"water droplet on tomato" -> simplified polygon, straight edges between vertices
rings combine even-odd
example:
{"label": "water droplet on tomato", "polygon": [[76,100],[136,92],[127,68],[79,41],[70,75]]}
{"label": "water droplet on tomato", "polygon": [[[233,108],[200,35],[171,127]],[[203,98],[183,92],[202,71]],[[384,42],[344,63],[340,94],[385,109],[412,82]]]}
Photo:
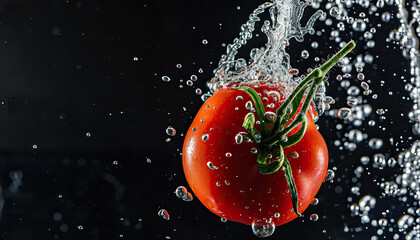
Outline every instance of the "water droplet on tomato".
{"label": "water droplet on tomato", "polygon": [[221,186],[221,183],[220,182],[216,182],[216,186],[219,187]]}
{"label": "water droplet on tomato", "polygon": [[230,182],[226,180],[225,179],[225,184],[229,186],[230,184]]}
{"label": "water droplet on tomato", "polygon": [[215,166],[214,166],[212,162],[208,161],[207,164],[208,167],[212,170],[219,169]]}
{"label": "water droplet on tomato", "polygon": [[237,144],[241,144],[243,141],[243,136],[241,134],[237,134],[235,137],[235,143]]}
{"label": "water droplet on tomato", "polygon": [[256,149],[255,147],[251,149],[251,153],[256,154],[258,153],[257,147]]}
{"label": "water droplet on tomato", "polygon": [[279,218],[280,217],[280,213],[275,213],[274,216],[275,218]]}
{"label": "water droplet on tomato", "polygon": [[[272,112],[269,112],[269,111],[263,114],[265,115],[263,116],[265,121],[269,123],[274,123],[276,121],[277,117],[276,113]],[[274,103],[273,106],[274,108]]]}
{"label": "water droplet on tomato", "polygon": [[202,137],[202,141],[205,142],[209,139],[209,134],[204,134]]}
{"label": "water droplet on tomato", "polygon": [[167,135],[171,136],[175,136],[176,135],[176,131],[172,126],[168,126],[166,130]]}
{"label": "water droplet on tomato", "polygon": [[221,219],[221,223],[222,221],[223,223],[227,222],[227,219],[222,217]]}
{"label": "water droplet on tomato", "polygon": [[274,232],[275,230],[275,226],[273,222],[269,223],[263,220],[257,220],[252,223],[252,230],[255,236],[260,237],[258,238],[263,238],[271,236]]}
{"label": "water droplet on tomato", "polygon": [[248,101],[248,103],[247,101],[245,105],[246,109],[250,110],[254,107],[253,106],[251,101]]}
{"label": "water droplet on tomato", "polygon": [[236,100],[243,100],[243,97],[242,96],[238,96],[237,95]]}
{"label": "water droplet on tomato", "polygon": [[317,221],[319,217],[318,216],[317,214],[314,214],[310,215],[310,220],[313,221]]}
{"label": "water droplet on tomato", "polygon": [[292,151],[294,152],[291,152],[291,157],[294,158],[298,158],[299,156],[299,155],[296,151]]}
{"label": "water droplet on tomato", "polygon": [[169,214],[165,209],[161,209],[160,211],[159,209],[158,216],[159,216],[166,220],[170,220],[170,218]]}
{"label": "water droplet on tomato", "polygon": [[232,155],[232,154],[228,152],[228,153],[225,154],[226,157],[231,157]]}

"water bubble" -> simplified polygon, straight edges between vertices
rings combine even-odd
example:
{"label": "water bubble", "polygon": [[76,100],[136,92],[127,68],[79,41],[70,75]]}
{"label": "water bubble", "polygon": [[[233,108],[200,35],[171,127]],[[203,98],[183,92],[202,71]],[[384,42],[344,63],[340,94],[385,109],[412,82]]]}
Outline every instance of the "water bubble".
{"label": "water bubble", "polygon": [[166,82],[167,82],[171,81],[170,77],[166,76],[162,76],[162,80]]}
{"label": "water bubble", "polygon": [[318,198],[314,198],[311,203],[311,205],[318,205],[319,201],[319,199]]}
{"label": "water bubble", "polygon": [[356,31],[362,32],[365,31],[366,27],[366,23],[361,19],[358,19],[354,21],[352,25],[352,28]]}
{"label": "water bubble", "polygon": [[146,162],[150,164],[152,162],[151,159],[146,157]]}
{"label": "water bubble", "polygon": [[317,49],[319,45],[318,42],[312,42],[311,45],[312,48]]}
{"label": "water bubble", "polygon": [[91,133],[87,132],[86,135],[86,137],[91,137]]}
{"label": "water bubble", "polygon": [[310,58],[309,57],[309,52],[307,50],[303,50],[301,53],[301,57],[304,59]]}
{"label": "water bubble", "polygon": [[357,105],[358,103],[358,99],[355,97],[349,96],[347,100],[347,105],[351,107],[353,107]]}
{"label": "water bubble", "polygon": [[352,114],[351,109],[344,107],[342,108],[340,108],[337,113],[337,116],[341,119],[345,120],[350,118]]}
{"label": "water bubble", "polygon": [[369,163],[370,159],[368,156],[362,156],[360,160],[363,165],[367,165]]}
{"label": "water bubble", "polygon": [[166,130],[166,134],[170,136],[175,136],[176,135],[176,131],[172,126],[168,126]]}
{"label": "water bubble", "polygon": [[199,80],[197,79],[199,78],[195,75],[191,75],[190,78],[190,80],[195,81]]}
{"label": "water bubble", "polygon": [[377,109],[376,112],[376,114],[381,115],[385,114],[385,111],[382,109]]}
{"label": "water bubble", "polygon": [[363,81],[365,79],[365,75],[362,73],[358,73],[357,75],[357,79],[361,81]]}
{"label": "water bubble", "polygon": [[208,40],[204,39],[202,40],[202,44],[206,45],[207,43],[208,45]]}
{"label": "water bubble", "polygon": [[339,13],[340,11],[338,7],[335,6],[331,8],[329,12],[332,17],[336,17]]}
{"label": "water bubble", "polygon": [[229,152],[224,155],[227,157],[232,157],[232,153],[229,153]]}
{"label": "water bubble", "polygon": [[186,81],[187,86],[193,86],[193,81],[189,80]]}
{"label": "water bubble", "polygon": [[202,94],[202,90],[199,88],[197,88],[196,91],[195,91],[197,95],[201,95]]}
{"label": "water bubble", "polygon": [[209,139],[209,134],[206,134],[202,135],[202,141],[205,142]]}
{"label": "water bubble", "polygon": [[187,197],[188,191],[184,186],[179,186],[179,188],[178,186],[174,192],[177,197],[181,199],[183,199]]}
{"label": "water bubble", "polygon": [[364,195],[359,201],[359,206],[361,210],[365,211],[369,211],[374,208],[376,204],[376,200],[373,196],[369,195]]}
{"label": "water bubble", "polygon": [[389,22],[391,18],[391,14],[388,12],[384,12],[381,16],[382,21],[387,23]]}
{"label": "water bubble", "polygon": [[273,222],[267,223],[266,221],[262,220],[257,220],[252,223],[252,230],[255,236],[260,237],[258,238],[263,238],[271,236],[274,232],[275,230],[275,226]]}
{"label": "water bubble", "polygon": [[357,143],[362,141],[363,139],[363,134],[360,130],[356,129],[352,129],[351,131],[350,129],[349,136],[349,140],[353,142],[357,142]]}
{"label": "water bubble", "polygon": [[193,197],[191,193],[189,192],[187,192],[187,196],[186,194],[185,198],[183,198],[184,201],[189,202],[193,200]]}
{"label": "water bubble", "polygon": [[79,225],[77,226],[78,230],[83,230],[85,228],[81,225]]}
{"label": "water bubble", "polygon": [[119,164],[118,161],[113,161],[113,163],[112,164],[116,166],[117,165]]}
{"label": "water bubble", "polygon": [[169,219],[170,221],[170,217],[168,212],[166,211],[168,210],[162,209],[160,211],[159,209],[158,216],[159,216],[163,218],[163,219],[168,221]]}
{"label": "water bubble", "polygon": [[317,214],[314,214],[310,215],[310,220],[313,221],[317,221],[319,217],[318,216]]}
{"label": "water bubble", "polygon": [[373,138],[369,140],[368,144],[370,148],[376,150],[380,149],[383,145],[383,140],[379,138]]}
{"label": "water bubble", "polygon": [[179,62],[177,65],[176,63],[176,67],[179,69],[183,67],[182,66]]}
{"label": "water bubble", "polygon": [[227,221],[227,219],[222,217],[221,220],[221,222],[226,223]]}
{"label": "water bubble", "polygon": [[324,181],[324,182],[333,180],[335,176],[335,172],[333,170],[329,169],[328,169],[326,177]]}
{"label": "water bubble", "polygon": [[236,100],[243,100],[243,97],[242,96],[238,96],[237,95]]}
{"label": "water bubble", "polygon": [[298,158],[299,156],[299,155],[296,151],[292,151],[294,152],[291,152],[291,157],[294,158]]}
{"label": "water bubble", "polygon": [[33,149],[37,149],[39,147],[37,145],[33,145],[32,147]]}

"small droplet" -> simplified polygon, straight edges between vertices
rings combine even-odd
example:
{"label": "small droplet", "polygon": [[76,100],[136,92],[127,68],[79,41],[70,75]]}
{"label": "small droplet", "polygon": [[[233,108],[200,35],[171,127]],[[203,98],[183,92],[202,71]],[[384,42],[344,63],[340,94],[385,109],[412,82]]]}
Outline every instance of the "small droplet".
{"label": "small droplet", "polygon": [[190,78],[190,80],[195,81],[197,81],[198,77],[195,75],[191,75]]}
{"label": "small droplet", "polygon": [[275,226],[273,221],[272,221],[268,223],[264,220],[257,220],[252,223],[252,230],[255,236],[260,237],[258,238],[263,238],[271,236],[274,232],[275,230]]}
{"label": "small droplet", "polygon": [[181,199],[185,199],[183,198],[187,197],[188,191],[184,186],[179,186],[179,188],[178,186],[174,192],[177,197]]}
{"label": "small droplet", "polygon": [[319,199],[315,198],[314,198],[311,203],[311,205],[317,205],[319,203]]}
{"label": "small droplet", "polygon": [[86,137],[91,137],[91,133],[87,132],[86,135]]}
{"label": "small droplet", "polygon": [[81,225],[79,225],[77,226],[78,230],[83,230],[85,228]]}
{"label": "small droplet", "polygon": [[220,182],[216,182],[216,186],[219,187],[221,186],[221,183]]}
{"label": "small droplet", "polygon": [[333,180],[335,176],[335,172],[333,170],[329,169],[328,169],[326,177],[324,181],[329,181]]}
{"label": "small droplet", "polygon": [[303,50],[301,53],[301,57],[304,59],[307,59],[309,56],[309,52],[307,50]]}
{"label": "small droplet", "polygon": [[199,88],[197,88],[196,91],[195,91],[197,95],[201,95],[202,94],[202,90]]}
{"label": "small droplet", "polygon": [[245,105],[246,109],[250,110],[254,107],[253,106],[251,101],[248,101],[248,103],[247,101]]}
{"label": "small droplet", "polygon": [[202,137],[202,141],[205,142],[209,139],[209,134],[204,134]]}
{"label": "small droplet", "polygon": [[114,165],[118,165],[119,164],[118,161],[113,161],[112,165],[113,164]]}
{"label": "small droplet", "polygon": [[176,135],[176,131],[172,126],[168,126],[166,130],[166,134],[170,136],[175,136]]}
{"label": "small droplet", "polygon": [[227,222],[227,219],[222,217],[221,219],[221,223],[222,221],[223,223]]}
{"label": "small droplet", "polygon": [[235,137],[235,143],[237,144],[241,144],[243,141],[243,136],[241,134],[237,134]]}
{"label": "small droplet", "polygon": [[319,217],[318,216],[317,214],[314,214],[310,215],[310,220],[313,221],[317,221]]}
{"label": "small droplet", "polygon": [[269,123],[274,123],[276,121],[277,117],[276,113],[268,111],[269,112],[265,112],[263,116],[265,121]]}
{"label": "small droplet", "polygon": [[167,82],[171,81],[170,77],[166,76],[162,76],[162,80],[166,82]]}
{"label": "small droplet", "polygon": [[167,220],[171,220],[170,219],[169,213],[164,209],[160,209],[162,210],[159,210],[158,215],[159,216],[163,218],[163,219],[169,221]]}
{"label": "small droplet", "polygon": [[232,154],[229,152],[224,155],[227,157],[232,157]]}
{"label": "small droplet", "polygon": [[176,67],[180,69],[181,67],[182,69],[182,65],[179,63],[175,65],[177,66]]}
{"label": "small droplet", "polygon": [[294,152],[291,152],[291,157],[294,158],[298,158],[299,156],[299,155],[296,151],[292,151]]}
{"label": "small droplet", "polygon": [[345,120],[350,118],[352,114],[351,109],[344,107],[342,108],[340,108],[337,113],[337,116],[341,119]]}
{"label": "small droplet", "polygon": [[256,154],[258,152],[257,147],[256,149],[255,147],[251,149],[251,153]]}
{"label": "small droplet", "polygon": [[146,162],[150,164],[152,162],[151,159],[146,157]]}
{"label": "small droplet", "polygon": [[208,161],[207,164],[208,167],[212,170],[218,169],[216,166],[215,167],[211,161]]}
{"label": "small droplet", "polygon": [[202,40],[202,44],[206,45],[207,43],[208,45],[208,40],[204,39]]}
{"label": "small droplet", "polygon": [[243,100],[243,97],[242,96],[238,96],[237,95],[236,100]]}
{"label": "small droplet", "polygon": [[275,218],[279,218],[280,217],[280,213],[275,213],[274,216]]}
{"label": "small droplet", "polygon": [[33,145],[32,147],[33,149],[37,149],[39,147],[37,145]]}

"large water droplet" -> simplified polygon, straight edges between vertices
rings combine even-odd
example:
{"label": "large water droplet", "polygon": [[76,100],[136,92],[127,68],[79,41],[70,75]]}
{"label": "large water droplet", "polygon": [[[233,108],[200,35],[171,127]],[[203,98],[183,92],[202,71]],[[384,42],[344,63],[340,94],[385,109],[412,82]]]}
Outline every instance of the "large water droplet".
{"label": "large water droplet", "polygon": [[275,230],[275,226],[273,222],[268,223],[264,220],[257,220],[252,223],[252,230],[255,236],[260,237],[258,238],[263,238],[271,236],[274,232]]}

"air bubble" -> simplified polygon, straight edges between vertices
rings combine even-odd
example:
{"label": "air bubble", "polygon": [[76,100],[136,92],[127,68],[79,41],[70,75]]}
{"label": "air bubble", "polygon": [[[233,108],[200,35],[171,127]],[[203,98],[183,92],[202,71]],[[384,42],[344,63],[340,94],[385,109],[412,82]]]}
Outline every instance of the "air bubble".
{"label": "air bubble", "polygon": [[166,134],[170,136],[175,136],[176,135],[176,131],[172,126],[168,126],[166,130]]}
{"label": "air bubble", "polygon": [[260,237],[258,238],[263,238],[271,236],[274,232],[275,230],[275,226],[273,222],[267,223],[266,221],[262,220],[257,220],[252,223],[252,230],[255,236]]}

